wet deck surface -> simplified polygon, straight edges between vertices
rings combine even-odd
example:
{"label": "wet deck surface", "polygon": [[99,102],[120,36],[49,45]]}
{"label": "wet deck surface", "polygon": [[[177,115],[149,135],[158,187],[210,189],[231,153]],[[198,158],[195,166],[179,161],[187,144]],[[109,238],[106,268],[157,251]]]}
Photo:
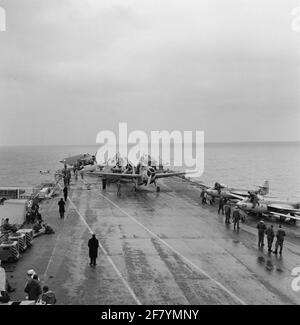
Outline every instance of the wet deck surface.
{"label": "wet deck surface", "polygon": [[[8,280],[18,290],[10,296],[15,300],[23,300],[25,296],[24,290],[26,270],[33,268],[37,271],[43,283],[48,285],[56,294],[59,304],[264,304],[300,304],[300,292],[293,291],[291,285],[294,278],[291,274],[294,267],[300,266],[300,239],[287,238],[284,248],[283,256],[268,255],[266,249],[258,251],[256,230],[249,224],[241,224],[240,232],[234,232],[232,225],[226,227],[222,216],[218,215],[215,207],[202,207],[199,203],[199,192],[194,186],[178,177],[161,181],[161,191],[158,195],[153,188],[134,193],[131,186],[123,186],[120,199],[116,194],[116,186],[111,184],[104,193],[94,179],[84,179],[92,184],[89,190],[81,180],[71,183],[71,191],[65,220],[60,220],[58,214],[57,198],[41,205],[43,218],[56,230],[55,235],[45,235],[35,239],[33,247],[24,253],[20,261],[14,266],[7,267]],[[96,268],[89,267],[87,243],[91,232],[95,232],[101,244]]]}

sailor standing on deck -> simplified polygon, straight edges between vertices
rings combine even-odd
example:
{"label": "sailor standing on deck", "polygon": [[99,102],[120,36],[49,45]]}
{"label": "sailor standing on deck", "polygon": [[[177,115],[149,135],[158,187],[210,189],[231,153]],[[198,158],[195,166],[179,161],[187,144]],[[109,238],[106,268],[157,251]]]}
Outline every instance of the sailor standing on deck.
{"label": "sailor standing on deck", "polygon": [[267,236],[268,248],[268,252],[271,253],[272,251],[272,246],[274,238],[275,234],[274,236],[273,225],[271,225],[265,232],[265,233]]}
{"label": "sailor standing on deck", "polygon": [[28,294],[27,299],[30,300],[37,302],[39,298],[42,293],[42,290],[40,282],[37,274],[35,274],[31,273],[35,271],[32,270],[29,270],[27,273],[27,277],[28,279],[25,287],[24,292]]}
{"label": "sailor standing on deck", "polygon": [[258,229],[258,247],[262,247],[261,248],[264,246],[264,237],[266,229],[266,226],[263,220],[259,220],[261,221],[258,223],[256,228]]}
{"label": "sailor standing on deck", "polygon": [[64,218],[65,208],[65,203],[62,197],[61,199],[58,203],[59,209],[59,213],[62,220]]}
{"label": "sailor standing on deck", "polygon": [[225,207],[225,222],[226,224],[230,224],[231,210],[231,208],[229,204],[226,204]]}
{"label": "sailor standing on deck", "polygon": [[64,185],[65,187],[68,186],[68,182],[66,174],[65,176],[63,176]]}
{"label": "sailor standing on deck", "polygon": [[71,177],[71,171],[69,168],[67,171],[67,181],[68,187],[70,185]]}
{"label": "sailor standing on deck", "polygon": [[237,206],[236,208],[235,206],[234,212],[233,210],[233,215],[232,217],[234,225],[234,230],[238,229],[236,230],[240,229],[239,224],[239,222],[241,218],[240,213]]}
{"label": "sailor standing on deck", "polygon": [[96,259],[98,255],[98,252],[99,242],[96,238],[95,234],[93,234],[91,239],[90,239],[88,243],[89,251],[90,262],[90,266],[96,266]]}
{"label": "sailor standing on deck", "polygon": [[63,190],[64,195],[64,199],[66,203],[68,196],[68,189],[66,185]]}
{"label": "sailor standing on deck", "polygon": [[222,211],[222,215],[224,215],[224,206],[225,200],[223,196],[221,196],[219,202],[219,206],[218,213],[219,215],[221,210]]}
{"label": "sailor standing on deck", "polygon": [[75,181],[79,180],[78,179],[78,173],[77,169],[74,169],[74,173]]}
{"label": "sailor standing on deck", "polygon": [[276,235],[277,241],[276,239],[275,248],[274,254],[277,254],[278,252],[278,246],[280,249],[279,254],[281,255],[282,253],[284,238],[286,234],[284,230],[283,230],[281,225],[279,225],[279,228]]}
{"label": "sailor standing on deck", "polygon": [[201,201],[202,205],[205,204],[206,204],[206,192],[203,188],[200,194]]}
{"label": "sailor standing on deck", "polygon": [[117,196],[119,196],[120,198],[121,194],[121,184],[120,179],[117,183]]}

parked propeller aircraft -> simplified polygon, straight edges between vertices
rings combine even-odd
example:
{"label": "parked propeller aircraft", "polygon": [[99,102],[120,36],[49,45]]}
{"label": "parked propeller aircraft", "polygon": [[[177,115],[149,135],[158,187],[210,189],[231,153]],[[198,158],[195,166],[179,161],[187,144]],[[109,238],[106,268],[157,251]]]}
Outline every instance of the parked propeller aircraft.
{"label": "parked propeller aircraft", "polygon": [[[134,184],[134,188],[135,192],[140,186],[147,186],[154,184],[156,188],[157,192],[159,192],[160,188],[157,183],[157,180],[163,178],[185,175],[188,172],[158,172],[157,168],[151,166],[151,164],[143,159],[136,166],[125,158],[120,157],[117,153],[113,158],[108,161],[105,167],[103,167],[101,171],[84,171],[86,175],[92,176],[96,176],[102,178],[102,186],[105,190],[107,182],[116,182],[118,185],[118,194],[120,191],[120,186],[121,182],[131,182]],[[115,164],[111,165],[112,161]]]}
{"label": "parked propeller aircraft", "polygon": [[73,165],[79,164],[82,166],[91,165],[89,164],[94,164],[95,160],[95,156],[88,153],[84,154],[81,154],[72,156],[65,158],[62,160],[60,162],[70,166],[75,166]]}
{"label": "parked propeller aircraft", "polygon": [[269,194],[269,183],[270,182],[266,181],[260,186],[256,186],[260,189],[256,190],[250,190],[242,189],[230,188],[226,185],[216,182],[214,186],[213,187],[202,183],[199,184],[212,199],[218,198],[222,197],[226,199],[234,199],[242,197],[242,198],[249,197],[249,193],[252,192],[256,194],[265,195]]}

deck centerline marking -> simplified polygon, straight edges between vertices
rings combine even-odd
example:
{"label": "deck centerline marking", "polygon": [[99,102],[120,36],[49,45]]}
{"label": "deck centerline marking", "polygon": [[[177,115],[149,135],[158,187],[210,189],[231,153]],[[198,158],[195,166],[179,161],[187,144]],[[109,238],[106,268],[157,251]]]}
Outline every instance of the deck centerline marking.
{"label": "deck centerline marking", "polygon": [[[133,291],[128,283],[115,264],[99,240],[99,246],[101,250],[108,260],[109,262],[112,266],[117,274],[120,278],[132,297],[138,305],[142,305],[142,304]],[[93,234],[94,233],[91,228],[88,224],[85,219],[80,212],[76,206],[70,198],[68,198],[69,201],[76,212],[79,216],[82,221],[88,229],[91,234]]]}
{"label": "deck centerline marking", "polygon": [[124,214],[126,215],[132,220],[144,229],[151,235],[157,239],[172,251],[179,256],[189,264],[195,269],[197,270],[213,282],[224,291],[233,298],[241,304],[243,305],[247,305],[248,304],[244,301],[218,281],[216,280],[212,277],[205,271],[191,261],[186,257],[179,252],[156,234],[149,229],[136,219],[104,195],[100,193],[98,194],[117,208]]}

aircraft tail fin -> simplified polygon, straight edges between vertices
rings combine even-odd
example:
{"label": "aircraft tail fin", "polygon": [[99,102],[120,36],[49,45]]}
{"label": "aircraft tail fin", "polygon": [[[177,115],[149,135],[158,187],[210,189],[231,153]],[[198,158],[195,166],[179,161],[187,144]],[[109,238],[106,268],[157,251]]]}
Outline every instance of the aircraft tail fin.
{"label": "aircraft tail fin", "polygon": [[265,180],[263,184],[263,185],[260,186],[260,191],[262,195],[266,195],[269,194],[269,181],[267,180]]}

